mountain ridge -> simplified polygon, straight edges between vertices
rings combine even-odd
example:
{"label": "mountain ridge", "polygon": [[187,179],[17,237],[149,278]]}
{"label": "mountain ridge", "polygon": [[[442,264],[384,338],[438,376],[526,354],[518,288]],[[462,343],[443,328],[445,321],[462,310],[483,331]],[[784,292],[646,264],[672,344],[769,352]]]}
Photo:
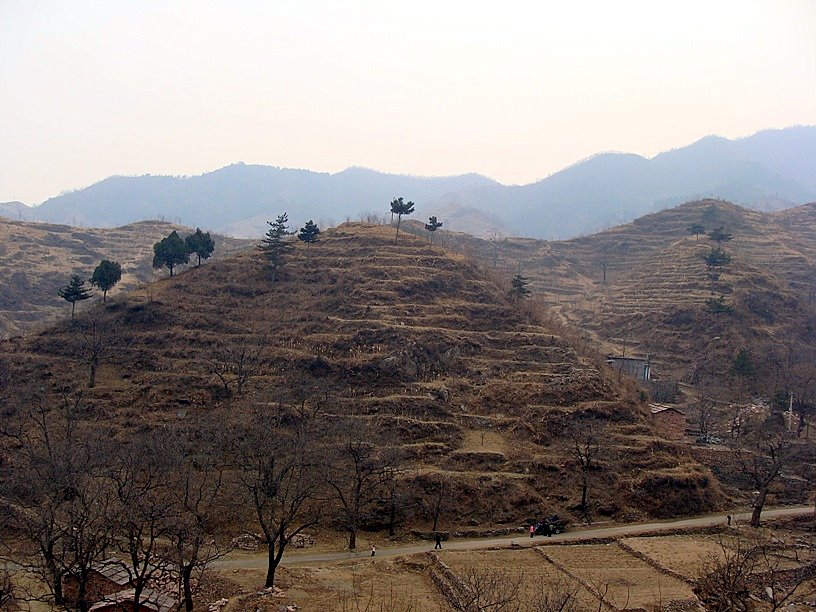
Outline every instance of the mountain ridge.
{"label": "mountain ridge", "polygon": [[539,238],[564,239],[594,232],[688,200],[715,197],[744,205],[773,210],[816,200],[816,126],[800,126],[778,130],[768,130],[735,140],[708,135],[688,146],[661,153],[649,159],[632,153],[599,153],[533,183],[507,186],[475,173],[444,177],[424,177],[384,173],[355,166],[336,173],[237,163],[194,177],[152,176],[110,177],[83,189],[51,198],[38,206],[12,212],[27,219],[90,226],[117,226],[148,218],[163,218],[220,232],[239,226],[248,238],[262,235],[265,225],[247,221],[260,216],[271,218],[285,210],[296,225],[310,218],[331,221],[355,218],[369,211],[387,212],[388,201],[399,195],[416,202],[417,216],[435,215],[452,230],[476,234],[484,224],[463,215],[448,220],[443,205],[455,205],[493,216],[494,223],[488,231]]}

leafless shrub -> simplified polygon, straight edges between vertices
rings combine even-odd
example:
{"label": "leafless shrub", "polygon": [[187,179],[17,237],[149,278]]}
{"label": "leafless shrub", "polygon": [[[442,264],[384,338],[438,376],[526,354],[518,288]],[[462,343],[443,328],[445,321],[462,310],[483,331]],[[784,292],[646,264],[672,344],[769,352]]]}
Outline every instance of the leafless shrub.
{"label": "leafless shrub", "polygon": [[523,609],[527,612],[578,612],[580,609],[577,599],[577,595],[580,587],[578,583],[561,578],[557,581],[539,589],[528,604]]}
{"label": "leafless shrub", "polygon": [[519,590],[524,576],[506,571],[479,567],[471,567],[460,573],[461,587],[454,590],[456,600],[452,602],[454,609],[463,612],[517,612],[521,609],[518,597]]}
{"label": "leafless shrub", "polygon": [[746,612],[751,609],[750,589],[748,578],[756,570],[758,557],[754,546],[749,545],[741,539],[736,539],[732,547],[721,540],[719,544],[720,552],[709,555],[697,579],[693,590],[708,611],[713,612]]}

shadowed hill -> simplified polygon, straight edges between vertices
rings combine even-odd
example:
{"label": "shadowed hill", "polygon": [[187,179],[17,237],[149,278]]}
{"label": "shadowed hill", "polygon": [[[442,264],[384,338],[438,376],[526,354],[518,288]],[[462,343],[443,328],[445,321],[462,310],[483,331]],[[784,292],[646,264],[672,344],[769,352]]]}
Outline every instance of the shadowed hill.
{"label": "shadowed hill", "polygon": [[[67,303],[57,295],[58,289],[65,286],[71,274],[78,274],[87,280],[102,259],[118,261],[122,266],[122,279],[112,293],[130,289],[154,277],[152,245],[175,229],[182,235],[191,232],[189,228],[157,221],[146,221],[111,229],[90,229],[56,225],[20,222],[0,219],[0,284],[4,288],[0,295],[0,337],[25,332],[41,321],[65,317]],[[214,256],[218,257],[246,246],[246,242],[215,236],[216,248]]]}
{"label": "shadowed hill", "polygon": [[[633,388],[620,384],[612,372],[519,309],[479,267],[423,240],[404,235],[395,243],[393,228],[347,223],[321,234],[321,241],[309,248],[299,243],[280,281],[274,283],[259,253],[245,253],[195,269],[116,298],[107,307],[83,314],[75,325],[67,321],[41,333],[3,344],[2,351],[14,353],[19,369],[17,379],[58,385],[87,379],[80,331],[90,317],[98,317],[116,347],[99,372],[97,386],[84,392],[90,411],[117,423],[123,432],[164,422],[189,420],[254,404],[274,408],[291,396],[324,402],[327,423],[341,417],[366,424],[367,437],[401,449],[405,480],[420,491],[431,476],[443,475],[450,484],[451,518],[461,523],[512,523],[545,510],[562,512],[575,507],[578,473],[564,439],[564,428],[579,415],[597,415],[608,424],[602,481],[595,496],[600,511],[612,516],[631,511],[661,516],[715,507],[723,501],[714,478],[683,451],[653,435]],[[260,366],[240,396],[229,396],[214,373],[241,352],[258,356]]]}
{"label": "shadowed hill", "polygon": [[[471,244],[481,258],[490,261],[499,249],[507,275],[519,269],[533,281],[531,285],[555,314],[597,336],[610,352],[620,353],[626,344],[630,352],[654,355],[663,374],[693,382],[701,372],[724,374],[735,351],[745,347],[764,359],[790,352],[811,354],[816,347],[816,313],[813,302],[816,273],[816,203],[776,213],[762,213],[717,200],[702,200],[650,215],[589,237],[559,243],[512,239],[498,246],[486,241]],[[733,256],[714,289],[718,296],[721,292],[735,311],[727,315],[715,315],[707,311],[706,302],[713,294],[703,257],[713,244],[706,236],[692,237],[686,229],[696,222],[710,230],[722,226],[735,237],[723,247]]]}

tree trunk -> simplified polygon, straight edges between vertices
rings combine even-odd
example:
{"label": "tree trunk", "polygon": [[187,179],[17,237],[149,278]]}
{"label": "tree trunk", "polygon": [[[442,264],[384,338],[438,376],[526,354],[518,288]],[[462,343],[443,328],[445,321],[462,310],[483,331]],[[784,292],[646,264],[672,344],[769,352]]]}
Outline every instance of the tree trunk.
{"label": "tree trunk", "polygon": [[95,356],[93,356],[90,361],[90,371],[89,384],[89,388],[93,388],[95,386],[96,372],[98,365],[98,358]]}
{"label": "tree trunk", "polygon": [[760,489],[757,497],[753,505],[752,515],[750,521],[750,526],[756,528],[760,527],[760,516],[763,509],[768,491],[767,485]]}
{"label": "tree trunk", "polygon": [[349,550],[356,550],[356,542],[357,528],[356,521],[352,521],[349,527]]}
{"label": "tree trunk", "polygon": [[582,512],[586,512],[587,506],[587,498],[588,484],[587,475],[586,471],[582,471],[582,492],[580,508],[581,508]]}
{"label": "tree trunk", "polygon": [[71,315],[73,321],[75,317],[75,309],[76,301],[72,301],[72,308]]}
{"label": "tree trunk", "polygon": [[267,572],[265,582],[265,588],[269,588],[274,585],[274,581],[277,565],[275,561],[275,548],[273,543],[268,544],[268,561]]}
{"label": "tree trunk", "polygon": [[169,268],[171,278],[174,274],[174,267],[172,264],[168,266]]}
{"label": "tree trunk", "polygon": [[107,303],[106,302],[106,299],[107,289],[103,289],[103,304]]}
{"label": "tree trunk", "polygon": [[182,585],[185,608],[185,612],[193,612],[193,604],[191,584],[191,577],[193,566],[191,562],[191,564],[184,566],[182,573]]}
{"label": "tree trunk", "polygon": [[396,506],[396,497],[394,488],[392,486],[390,498],[389,528],[389,536],[393,537],[395,534]]}
{"label": "tree trunk", "polygon": [[398,215],[398,220],[396,228],[396,232],[395,241],[396,242],[398,238],[400,224],[401,222],[401,215]]}

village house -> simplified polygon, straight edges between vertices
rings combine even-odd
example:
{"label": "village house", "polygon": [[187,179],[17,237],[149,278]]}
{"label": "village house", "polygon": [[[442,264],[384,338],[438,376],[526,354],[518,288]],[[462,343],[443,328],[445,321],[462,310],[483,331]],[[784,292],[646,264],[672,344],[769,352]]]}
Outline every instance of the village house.
{"label": "village house", "polygon": [[644,358],[638,357],[627,357],[611,355],[607,355],[606,363],[614,370],[635,378],[638,382],[645,382],[651,380],[651,367],[650,360],[648,356]]}
{"label": "village house", "polygon": [[[86,601],[95,602],[89,610],[105,612],[133,612],[135,592],[134,585],[128,570],[123,562],[115,558],[109,558],[94,564],[89,574],[86,589]],[[168,612],[175,608],[176,601],[172,597],[154,590],[146,588],[141,594],[139,612]],[[70,574],[64,580],[63,589],[66,599],[75,601],[78,596],[78,585],[76,577]]]}
{"label": "village house", "polygon": [[[121,561],[114,558],[109,558],[94,564],[91,569],[88,577],[86,589],[86,601],[96,602],[105,596],[133,586],[129,573]],[[75,575],[69,573],[63,580],[63,592],[67,600],[76,601],[78,594],[78,583]]]}

